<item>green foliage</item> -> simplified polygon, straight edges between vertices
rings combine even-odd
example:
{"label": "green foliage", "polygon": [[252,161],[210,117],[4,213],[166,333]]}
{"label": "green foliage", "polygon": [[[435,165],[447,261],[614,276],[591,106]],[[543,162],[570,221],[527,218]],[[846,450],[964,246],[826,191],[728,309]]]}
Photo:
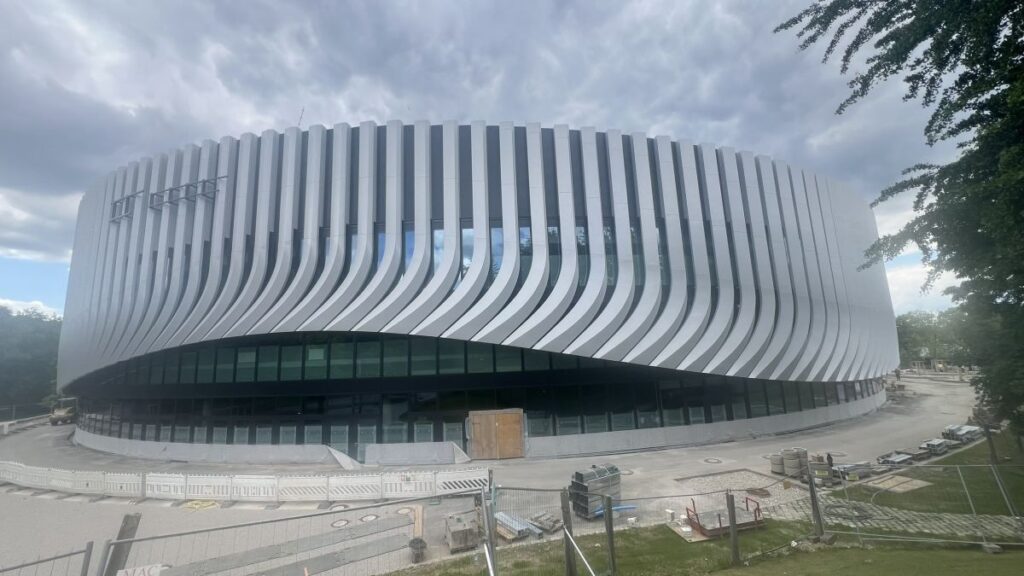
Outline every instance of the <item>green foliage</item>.
{"label": "green foliage", "polygon": [[929,283],[942,271],[950,271],[963,281],[952,293],[968,322],[965,340],[983,373],[974,383],[997,417],[1008,418],[1024,431],[1024,333],[1020,327],[1024,318],[1024,4],[1017,0],[818,0],[775,30],[798,29],[802,50],[828,37],[824,60],[831,58],[842,43],[842,73],[861,64],[855,59],[862,50],[868,53],[862,69],[850,81],[851,95],[838,107],[839,114],[869,93],[875,85],[900,74],[907,88],[904,100],[918,100],[933,112],[924,130],[928,144],[950,139],[957,141],[961,155],[946,165],[915,165],[904,171],[905,178],[882,191],[876,204],[904,192],[915,192],[915,218],[899,231],[882,237],[867,252],[869,263],[896,256],[909,244],[917,245],[930,272]]}
{"label": "green foliage", "polygon": [[56,374],[57,353],[61,322],[59,318],[31,311],[16,314],[4,307],[0,307],[0,405],[37,403],[54,390]]}
{"label": "green foliage", "polygon": [[968,346],[967,339],[971,332],[970,320],[963,308],[952,308],[941,312],[912,311],[898,316],[896,322],[901,362],[904,367],[909,367],[913,361],[926,361],[932,359],[944,360],[954,365],[963,366],[976,365],[977,357]]}

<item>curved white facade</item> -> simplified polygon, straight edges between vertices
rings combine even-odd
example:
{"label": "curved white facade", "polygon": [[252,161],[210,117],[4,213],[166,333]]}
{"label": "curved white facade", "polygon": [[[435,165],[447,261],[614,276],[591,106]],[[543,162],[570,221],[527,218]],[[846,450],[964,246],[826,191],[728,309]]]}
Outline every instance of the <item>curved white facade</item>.
{"label": "curved white facade", "polygon": [[566,126],[402,123],[394,120],[381,127],[371,122],[227,137],[147,158],[116,170],[88,190],[81,203],[60,349],[59,386],[128,358],[188,344],[249,335],[306,331],[384,332],[477,341],[691,372],[785,381],[856,381],[882,376],[898,364],[894,318],[883,269],[878,264],[861,270],[864,251],[877,237],[873,213],[857,195],[825,177],[764,156],[680,140]]}

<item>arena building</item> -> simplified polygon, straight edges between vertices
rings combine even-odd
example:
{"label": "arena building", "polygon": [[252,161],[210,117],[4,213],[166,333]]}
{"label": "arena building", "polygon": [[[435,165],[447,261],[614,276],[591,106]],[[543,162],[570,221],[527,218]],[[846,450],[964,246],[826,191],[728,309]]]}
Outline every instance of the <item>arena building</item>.
{"label": "arena building", "polygon": [[894,317],[883,268],[863,266],[865,249],[878,237],[872,212],[860,197],[834,181],[764,156],[680,140],[582,128],[391,121],[231,136],[136,161],[98,180],[81,201],[60,347],[58,387],[80,398],[80,433],[129,441],[223,445],[326,445],[361,460],[368,445],[448,441],[473,452],[472,413],[503,409],[519,421],[520,453],[541,456],[700,443],[811,427],[869,412],[885,401],[879,377],[898,365]]}

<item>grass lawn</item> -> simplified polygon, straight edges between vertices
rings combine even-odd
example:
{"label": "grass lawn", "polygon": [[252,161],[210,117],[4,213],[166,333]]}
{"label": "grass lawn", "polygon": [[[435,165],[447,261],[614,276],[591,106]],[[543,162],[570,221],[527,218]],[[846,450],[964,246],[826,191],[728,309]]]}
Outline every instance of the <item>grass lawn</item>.
{"label": "grass lawn", "polygon": [[[678,574],[703,574],[721,570],[729,566],[728,539],[721,539],[689,544],[665,526],[616,531],[617,573],[622,576],[639,575],[663,576]],[[561,537],[544,543],[499,547],[497,553],[499,561],[498,570],[502,576],[564,575],[564,549]],[[741,552],[746,557],[784,545],[807,534],[810,527],[797,523],[769,521],[765,528],[741,532]],[[482,549],[478,558],[464,557],[455,560],[438,562],[397,573],[408,576],[477,575],[486,572]],[[607,554],[604,534],[578,537],[578,543],[596,574],[607,573]],[[578,561],[580,574],[587,573],[582,563]]]}
{"label": "grass lawn", "polygon": [[[944,512],[970,514],[972,501],[978,514],[1005,515],[1009,513],[990,466],[978,467],[962,467],[963,481],[955,467],[917,467],[900,471],[900,476],[926,481],[932,485],[902,493],[882,492],[875,488],[862,485],[848,487],[847,492],[851,500],[872,501],[877,504],[902,509],[925,512]],[[1018,510],[1024,509],[1024,457],[1009,434],[998,434],[994,439],[1001,462],[1000,473],[1007,491]],[[952,465],[989,464],[989,448],[984,441],[964,450],[937,460],[931,463],[937,465]],[[830,493],[835,497],[844,498],[845,494],[841,489]],[[965,482],[970,495],[970,501],[962,488]]]}
{"label": "grass lawn", "polygon": [[983,574],[987,576],[1020,575],[1024,564],[1024,554],[1017,552],[1008,552],[998,555],[989,555],[977,549],[949,550],[926,548],[911,548],[886,547],[874,549],[838,548],[789,554],[783,557],[770,559],[745,567],[717,572],[715,576],[797,576],[806,575],[855,576],[895,574],[901,576],[936,576],[972,574]]}
{"label": "grass lawn", "polygon": [[[988,576],[1019,574],[1024,563],[1024,552],[1008,551],[1000,555],[987,555],[976,547],[944,548],[929,545],[881,544],[870,548],[850,547],[856,544],[856,538],[846,538],[833,547],[820,546],[793,550],[786,546],[776,554],[759,555],[807,535],[809,527],[800,523],[770,522],[766,528],[740,533],[742,556],[750,561],[750,566],[731,569],[727,539],[688,544],[665,526],[623,530],[616,533],[618,575],[624,576],[645,575],[657,576],[703,574],[727,576],[790,575],[843,575],[886,574],[939,576],[981,572]],[[542,543],[499,548],[499,573],[503,576],[564,576],[564,552],[561,538]],[[477,558],[467,556],[408,569],[397,573],[403,576],[479,575],[486,573],[482,550]],[[582,536],[578,540],[596,574],[607,574],[607,560],[603,536]],[[588,573],[578,560],[580,574]]]}

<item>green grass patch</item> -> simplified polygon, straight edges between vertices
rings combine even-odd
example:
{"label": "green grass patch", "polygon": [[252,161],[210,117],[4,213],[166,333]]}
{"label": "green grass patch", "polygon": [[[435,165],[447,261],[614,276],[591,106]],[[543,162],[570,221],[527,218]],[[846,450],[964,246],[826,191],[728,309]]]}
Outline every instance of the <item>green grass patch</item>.
{"label": "green grass patch", "polygon": [[[727,538],[689,544],[665,526],[657,526],[616,531],[615,543],[618,572],[621,576],[640,575],[663,576],[681,574],[704,574],[721,570],[729,566],[730,556]],[[564,544],[560,537],[542,543],[500,547],[497,552],[499,573],[503,576],[564,576]],[[741,552],[746,559],[804,537],[810,528],[800,523],[768,521],[764,528],[740,532]],[[397,573],[408,576],[478,575],[486,571],[482,549],[475,559],[472,555],[413,568]],[[596,574],[607,573],[608,561],[606,537],[602,534],[581,536],[576,540]],[[577,560],[581,573],[585,573],[582,563]]]}
{"label": "green grass patch", "polygon": [[[769,521],[763,529],[740,532],[741,555],[750,566],[732,569],[727,538],[688,544],[665,526],[648,527],[616,531],[617,573],[622,576],[665,576],[687,574],[718,574],[725,576],[792,575],[842,575],[887,574],[939,576],[982,572],[987,576],[1019,574],[1024,557],[1024,552],[1008,549],[1003,555],[987,555],[976,546],[966,546],[868,541],[866,547],[861,547],[857,538],[851,535],[841,536],[836,546],[810,545],[805,542],[795,549],[787,545],[794,540],[803,540],[811,526],[802,523]],[[498,547],[499,573],[503,576],[561,576],[565,574],[563,541],[557,537],[541,543]],[[411,568],[397,573],[403,576],[477,576],[487,573],[482,548],[479,553]],[[596,574],[607,573],[607,551],[603,534],[578,537],[578,542]],[[578,559],[579,573],[587,573]]]}
{"label": "green grass patch", "polygon": [[[966,514],[972,514],[972,503],[977,514],[1008,515],[1009,511],[989,463],[989,448],[984,441],[966,449],[932,462],[937,466],[915,467],[896,472],[899,476],[929,482],[927,486],[900,493],[885,491],[861,484],[849,487],[846,491],[837,490],[830,493],[834,497],[873,503],[894,508],[922,512],[940,512]],[[1001,464],[999,471],[1008,495],[1019,511],[1024,503],[1024,457],[1009,434],[999,434],[994,437]],[[961,465],[959,473],[955,465]],[[969,466],[979,464],[987,466]]]}
{"label": "green grass patch", "polygon": [[775,576],[779,575],[796,576],[810,575],[853,576],[897,574],[901,576],[937,576],[971,574],[984,574],[988,576],[1019,575],[1024,561],[1024,554],[1009,551],[1000,555],[989,555],[976,548],[960,550],[909,548],[894,546],[885,546],[868,549],[854,548],[818,549],[812,552],[800,552],[756,563],[747,567],[726,570],[716,573],[720,576]]}

